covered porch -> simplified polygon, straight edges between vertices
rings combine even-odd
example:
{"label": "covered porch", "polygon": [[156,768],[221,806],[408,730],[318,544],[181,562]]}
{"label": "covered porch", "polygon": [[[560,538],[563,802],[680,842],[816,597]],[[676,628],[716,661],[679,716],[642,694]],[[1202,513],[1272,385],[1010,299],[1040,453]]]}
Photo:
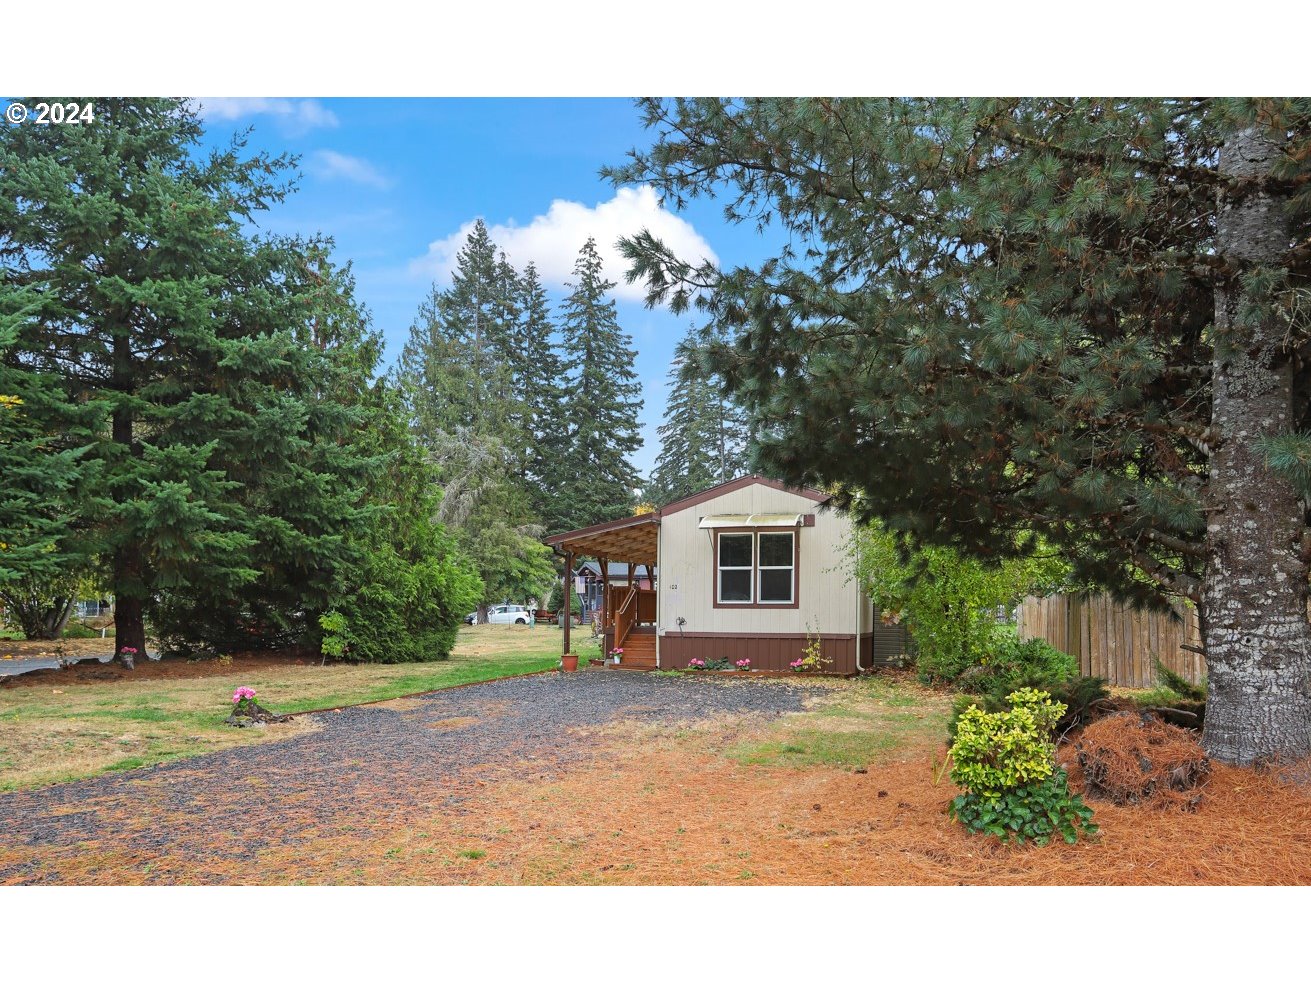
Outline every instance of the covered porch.
{"label": "covered porch", "polygon": [[[598,562],[602,579],[602,602],[596,613],[605,654],[621,648],[620,669],[654,669],[659,666],[657,624],[659,516],[653,513],[618,519],[549,537],[544,541],[565,558],[566,577],[572,577],[578,560],[590,558]],[[571,608],[574,592],[572,584],[565,592],[565,611],[562,646],[564,655],[571,651]],[[611,584],[608,573],[611,562],[627,564],[630,575],[626,584]]]}

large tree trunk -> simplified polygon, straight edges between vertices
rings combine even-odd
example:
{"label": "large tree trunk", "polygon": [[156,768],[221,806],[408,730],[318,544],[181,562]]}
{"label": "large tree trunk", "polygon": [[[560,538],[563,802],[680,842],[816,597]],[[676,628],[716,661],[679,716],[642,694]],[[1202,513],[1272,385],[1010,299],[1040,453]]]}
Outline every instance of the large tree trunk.
{"label": "large tree trunk", "polygon": [[[143,595],[145,588],[143,560],[136,542],[128,541],[117,546],[113,555],[113,584],[116,597],[115,626],[115,646],[117,659],[128,669],[134,669],[135,658],[145,658],[145,643]],[[113,412],[112,433],[114,443],[125,449],[129,458],[141,454],[134,440],[134,419],[129,407],[120,406]],[[129,336],[124,332],[114,338],[114,365],[115,387],[121,391],[131,391],[132,363]],[[115,492],[116,501],[123,502],[129,493],[120,490]]]}
{"label": "large tree trunk", "polygon": [[121,597],[117,599],[115,615],[115,641],[116,657],[125,668],[133,669],[136,658],[145,658],[146,652],[143,605],[140,597]]}
{"label": "large tree trunk", "polygon": [[[1203,742],[1208,753],[1217,760],[1244,765],[1275,758],[1288,759],[1311,753],[1311,629],[1307,616],[1307,567],[1300,548],[1306,523],[1304,503],[1289,482],[1272,473],[1259,446],[1262,438],[1289,430],[1293,404],[1293,370],[1284,342],[1285,328],[1273,314],[1256,316],[1240,313],[1242,287],[1235,278],[1217,291],[1212,427],[1216,441],[1210,461],[1207,572],[1201,597],[1209,687]],[[1289,246],[1283,199],[1263,190],[1221,198],[1217,239],[1219,255],[1236,266],[1279,265]],[[1225,175],[1255,179],[1268,174],[1279,149],[1277,137],[1255,127],[1237,134],[1223,146],[1220,166]]]}

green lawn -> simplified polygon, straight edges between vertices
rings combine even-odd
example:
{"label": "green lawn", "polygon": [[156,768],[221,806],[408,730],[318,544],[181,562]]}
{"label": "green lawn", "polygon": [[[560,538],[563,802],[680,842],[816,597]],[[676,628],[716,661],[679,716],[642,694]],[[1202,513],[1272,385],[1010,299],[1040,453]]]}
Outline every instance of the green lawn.
{"label": "green lawn", "polygon": [[864,767],[905,752],[943,744],[951,699],[908,680],[881,676],[842,684],[818,707],[799,714],[788,715],[769,725],[761,739],[740,741],[726,748],[726,755],[745,764],[786,768],[822,766],[842,768]]}
{"label": "green lawn", "polygon": [[[136,679],[60,686],[56,675],[48,686],[0,689],[0,791],[67,781],[109,771],[125,770],[230,747],[281,739],[310,731],[320,725],[313,715],[267,728],[234,729],[221,723],[231,709],[231,693],[239,684],[255,687],[260,705],[276,712],[293,713],[395,698],[459,685],[551,669],[559,663],[561,632],[554,627],[479,626],[462,629],[454,653],[447,661],[396,665],[270,665],[253,668],[233,666],[231,673],[188,678]],[[574,648],[582,663],[601,652],[585,628],[573,633]]]}

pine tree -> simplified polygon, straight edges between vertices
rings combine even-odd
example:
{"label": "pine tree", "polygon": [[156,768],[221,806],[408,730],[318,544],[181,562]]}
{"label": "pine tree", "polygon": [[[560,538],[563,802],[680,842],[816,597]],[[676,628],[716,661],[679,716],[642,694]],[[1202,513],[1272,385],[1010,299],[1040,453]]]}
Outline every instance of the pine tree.
{"label": "pine tree", "polygon": [[669,374],[669,392],[664,412],[664,421],[658,430],[662,446],[645,491],[647,501],[663,504],[730,480],[747,472],[747,426],[743,413],[724,390],[721,380],[704,366],[701,348],[692,334],[678,345]]}
{"label": "pine tree", "polygon": [[550,517],[560,528],[576,528],[630,514],[639,478],[628,456],[642,445],[637,417],[642,405],[630,337],[618,325],[615,301],[605,296],[615,285],[604,278],[601,257],[590,237],[581,249],[574,268],[575,280],[561,310],[564,359],[571,374],[568,441],[563,457],[568,484],[562,491],[559,515]]}
{"label": "pine tree", "polygon": [[1014,554],[1030,531],[1062,550],[1076,578],[1149,605],[1179,594],[1199,603],[1210,683],[1204,745],[1219,760],[1247,763],[1275,754],[1295,759],[1311,751],[1311,626],[1307,622],[1311,419],[1311,323],[1306,316],[1311,258],[1311,103],[1306,100],[818,100],[646,101],[645,122],[661,132],[653,147],[608,173],[619,183],[651,183],[673,203],[700,194],[725,194],[730,219],[780,224],[793,243],[759,266],[728,271],[685,263],[648,233],[623,244],[653,303],[696,304],[735,339],[715,347],[713,361],[758,426],[758,459],[782,479],[838,488],[837,501],[914,541],[950,545],[989,561]]}

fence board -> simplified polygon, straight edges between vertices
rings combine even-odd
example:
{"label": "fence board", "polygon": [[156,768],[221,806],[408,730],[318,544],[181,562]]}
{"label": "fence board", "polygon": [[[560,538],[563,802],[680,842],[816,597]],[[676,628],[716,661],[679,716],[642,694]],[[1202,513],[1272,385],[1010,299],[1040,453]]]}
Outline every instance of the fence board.
{"label": "fence board", "polygon": [[1016,622],[1022,638],[1040,638],[1077,659],[1082,674],[1101,676],[1112,686],[1145,688],[1157,685],[1156,660],[1192,682],[1200,683],[1205,675],[1205,657],[1184,646],[1202,647],[1196,608],[1180,600],[1172,606],[1174,612],[1138,611],[1116,602],[1107,595],[1088,596],[1054,595],[1026,598],[1017,611]]}

